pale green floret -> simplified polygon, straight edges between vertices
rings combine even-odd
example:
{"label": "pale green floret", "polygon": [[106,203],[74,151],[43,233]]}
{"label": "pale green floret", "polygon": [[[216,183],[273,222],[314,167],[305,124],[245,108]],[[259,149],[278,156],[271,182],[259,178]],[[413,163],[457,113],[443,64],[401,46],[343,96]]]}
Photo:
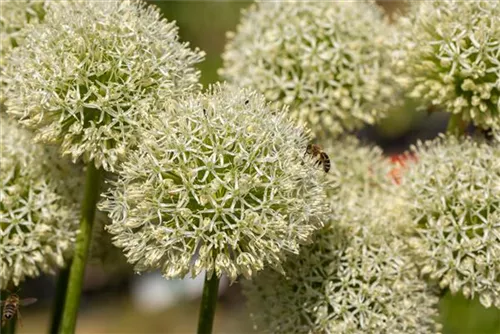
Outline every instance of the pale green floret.
{"label": "pale green floret", "polygon": [[425,281],[419,278],[418,270],[409,254],[404,230],[399,226],[409,222],[404,203],[398,199],[400,190],[393,185],[387,173],[390,166],[382,158],[380,150],[363,147],[356,148],[353,140],[332,145],[340,155],[331,154],[332,170],[339,175],[345,174],[336,190],[331,190],[329,201],[332,208],[338,209],[328,225],[316,233],[312,244],[302,247],[299,255],[289,258],[284,265],[285,277],[273,270],[265,270],[251,281],[245,282],[244,289],[256,328],[259,332],[278,333],[435,333],[439,332],[439,325],[435,323],[437,297],[432,294]]}
{"label": "pale green floret", "polygon": [[0,289],[6,289],[12,284],[16,286],[27,277],[35,277],[43,273],[53,273],[65,264],[65,259],[71,253],[78,225],[79,211],[75,194],[81,181],[80,170],[69,162],[62,161],[55,148],[47,148],[37,144],[32,144],[32,135],[4,116],[0,116],[0,237]]}
{"label": "pale green floret", "polygon": [[369,1],[345,2],[311,1],[286,2],[282,1],[270,2],[261,1],[242,12],[242,20],[235,33],[228,33],[229,42],[223,55],[224,65],[220,72],[225,79],[239,85],[252,87],[263,93],[266,99],[280,105],[290,105],[291,116],[310,126],[314,135],[321,139],[328,139],[343,132],[361,128],[366,123],[372,124],[384,116],[392,104],[396,92],[388,65],[386,38],[389,27],[384,20],[382,10]]}
{"label": "pale green floret", "polygon": [[493,131],[493,138],[496,142],[496,143],[500,144],[500,129],[496,130],[498,131]]}
{"label": "pale green floret", "polygon": [[112,170],[128,148],[137,144],[136,130],[156,108],[158,100],[173,98],[199,89],[199,71],[192,67],[203,59],[203,52],[190,50],[187,44],[179,43],[176,24],[162,19],[159,10],[140,1],[88,1],[50,2],[43,24],[30,27],[23,45],[13,50],[6,69],[9,86],[7,94],[7,110],[21,119],[23,124],[35,130],[37,141],[61,143],[61,153],[71,155],[74,160],[82,157],[87,162],[93,161],[97,167]]}
{"label": "pale green floret", "polygon": [[29,0],[0,0],[0,65],[3,66],[5,61],[5,55],[13,48],[21,44],[24,38],[24,33],[23,28],[30,23],[36,22],[40,22],[45,14],[44,5],[45,0],[37,0],[33,1]]}
{"label": "pale green floret", "polygon": [[278,269],[287,254],[298,253],[300,245],[308,241],[313,231],[319,227],[326,210],[324,188],[324,171],[313,164],[313,160],[304,156],[308,140],[304,130],[288,120],[286,110],[271,109],[262,96],[250,90],[242,90],[224,85],[215,85],[204,95],[198,95],[168,106],[169,111],[154,123],[151,130],[144,132],[142,144],[137,152],[131,153],[100,208],[108,212],[113,221],[108,229],[114,236],[114,244],[123,249],[130,263],[134,264],[137,271],[160,269],[166,278],[183,277],[188,274],[197,275],[204,269],[219,276],[225,273],[233,282],[239,274],[249,278],[256,272],[269,265]]}
{"label": "pale green floret", "polygon": [[15,47],[21,44],[24,39],[24,32],[23,28],[30,23],[40,22],[45,14],[44,5],[44,1],[34,0],[36,1],[26,0],[0,0],[0,95],[0,103],[4,103],[4,90],[7,83],[4,76],[3,69],[7,60],[7,54]]}
{"label": "pale green floret", "polygon": [[334,141],[327,141],[323,146],[324,151],[329,155],[332,164],[332,168],[329,173],[329,179],[331,183],[327,190],[331,207],[331,213],[335,216],[334,220],[348,223],[351,219],[350,214],[356,213],[356,205],[361,209],[364,205],[363,201],[359,200],[361,193],[364,196],[369,197],[382,191],[386,192],[388,191],[392,192],[396,190],[393,186],[394,182],[390,176],[390,172],[393,167],[384,156],[382,150],[376,146],[363,145],[356,137],[351,136],[347,136]]}
{"label": "pale green floret", "polygon": [[479,296],[481,303],[487,307],[494,305],[500,309],[500,145],[494,142],[490,145],[483,143],[476,143],[469,139],[441,138],[434,141],[419,145],[413,149],[418,157],[418,162],[406,171],[403,186],[407,191],[410,212],[416,227],[416,236],[412,242],[418,262],[422,267],[422,272],[438,282],[442,289],[447,288],[454,294],[460,291],[468,298]]}
{"label": "pale green floret", "polygon": [[394,55],[396,67],[401,74],[400,78],[410,95],[422,104],[431,104],[443,107],[448,112],[461,115],[462,119],[482,128],[500,128],[500,1],[440,1],[417,1],[413,3],[407,16],[399,18],[396,40],[396,51]]}

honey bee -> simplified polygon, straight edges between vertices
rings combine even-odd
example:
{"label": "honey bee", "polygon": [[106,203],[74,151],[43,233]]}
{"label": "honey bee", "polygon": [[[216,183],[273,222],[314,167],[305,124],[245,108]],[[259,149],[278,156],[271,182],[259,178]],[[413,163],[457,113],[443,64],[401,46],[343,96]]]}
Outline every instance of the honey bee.
{"label": "honey bee", "polygon": [[318,161],[314,164],[319,166],[319,165],[323,164],[323,169],[326,174],[330,169],[331,165],[329,157],[323,150],[321,146],[314,144],[308,144],[306,149],[306,153],[304,154],[309,154],[313,157],[319,156],[318,157]]}
{"label": "honey bee", "polygon": [[20,299],[19,295],[15,293],[10,293],[10,295],[3,301],[1,303],[3,307],[2,320],[2,324],[1,322],[2,327],[5,326],[6,322],[12,319],[17,314],[20,326],[22,327],[21,319],[21,315],[19,309],[20,306],[26,306],[35,303],[37,300],[37,298],[28,298]]}

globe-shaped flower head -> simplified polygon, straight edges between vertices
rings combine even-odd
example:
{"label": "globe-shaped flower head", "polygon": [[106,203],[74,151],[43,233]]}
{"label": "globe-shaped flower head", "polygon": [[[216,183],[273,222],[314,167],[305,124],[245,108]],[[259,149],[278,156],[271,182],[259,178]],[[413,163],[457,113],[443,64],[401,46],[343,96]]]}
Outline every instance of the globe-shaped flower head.
{"label": "globe-shaped flower head", "polygon": [[17,285],[27,277],[34,277],[42,273],[53,273],[58,268],[63,266],[65,258],[71,253],[78,224],[79,210],[75,194],[81,182],[81,172],[69,162],[62,161],[55,149],[32,144],[32,135],[4,116],[0,116],[0,252],[0,289],[7,289],[11,284]]}
{"label": "globe-shaped flower head", "polygon": [[446,111],[459,116],[463,121],[472,122],[477,126],[483,128],[500,127],[500,1],[434,1],[415,1],[410,7],[408,15],[400,18],[398,23],[396,49],[397,67],[400,71],[402,82],[418,102],[440,106]]}
{"label": "globe-shaped flower head", "polygon": [[311,127],[313,134],[322,139],[329,138],[342,132],[360,128],[366,123],[372,123],[384,116],[392,102],[394,89],[390,82],[390,74],[386,57],[387,46],[385,42],[388,29],[381,10],[374,3],[365,1],[347,2],[311,1],[279,1],[267,2],[261,1],[244,11],[242,20],[235,33],[228,33],[229,42],[223,55],[224,65],[220,72],[225,79],[240,85],[253,87],[264,94],[268,100],[280,105],[291,105],[290,112],[295,118]]}
{"label": "globe-shaped flower head", "polygon": [[46,16],[42,24],[30,27],[23,45],[13,51],[6,69],[7,77],[10,81],[7,96],[7,110],[22,120],[23,124],[35,130],[37,140],[60,143],[63,154],[70,154],[74,160],[82,156],[85,161],[94,161],[96,166],[111,170],[127,148],[136,143],[136,130],[152,110],[157,100],[175,97],[198,88],[199,72],[192,67],[203,58],[200,51],[191,51],[186,44],[180,44],[175,24],[162,19],[158,10],[140,1],[90,1],[48,2]]}
{"label": "globe-shaped flower head", "polygon": [[462,292],[467,298],[479,297],[482,304],[487,307],[493,304],[500,309],[500,144],[476,143],[469,139],[459,140],[453,137],[438,139],[434,141],[419,145],[413,149],[418,157],[418,162],[406,169],[402,186],[407,189],[411,215],[415,224],[417,236],[414,240],[415,254],[424,274],[437,281],[442,288],[449,288],[452,293]]}
{"label": "globe-shaped flower head", "polygon": [[300,244],[308,241],[311,234],[319,225],[326,210],[323,185],[324,171],[305,156],[307,138],[302,129],[287,120],[286,110],[276,110],[269,107],[262,96],[250,90],[241,90],[224,85],[216,85],[204,95],[193,96],[181,102],[167,106],[170,111],[156,121],[152,130],[143,133],[143,142],[137,152],[132,153],[120,172],[119,177],[101,205],[113,220],[108,229],[114,236],[114,244],[124,249],[129,262],[134,263],[136,270],[160,269],[166,277],[182,277],[189,273],[196,275],[202,270],[207,270],[210,276],[215,271],[216,275],[227,274],[232,281],[240,274],[248,277],[268,264],[278,269],[286,253],[297,253]]}
{"label": "globe-shaped flower head", "polygon": [[332,177],[336,179],[337,187],[329,188],[329,201],[332,208],[338,208],[329,223],[315,234],[313,244],[302,247],[299,256],[290,257],[284,265],[285,277],[273,270],[265,270],[250,281],[244,283],[244,291],[248,298],[248,305],[257,329],[269,333],[437,333],[437,326],[435,322],[435,306],[437,299],[428,288],[424,280],[419,277],[417,268],[408,253],[404,230],[399,228],[399,224],[409,224],[403,201],[398,200],[398,190],[388,174],[390,166],[383,159],[380,150],[360,146],[352,140],[324,147],[340,154],[331,155]]}

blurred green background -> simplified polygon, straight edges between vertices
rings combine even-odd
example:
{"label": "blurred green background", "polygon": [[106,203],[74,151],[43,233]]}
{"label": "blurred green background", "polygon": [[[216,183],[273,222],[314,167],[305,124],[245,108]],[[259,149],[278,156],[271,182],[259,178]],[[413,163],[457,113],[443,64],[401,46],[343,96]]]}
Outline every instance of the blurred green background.
{"label": "blurred green background", "polygon": [[[85,293],[82,300],[82,308],[78,322],[78,333],[195,333],[197,324],[198,298],[175,299],[168,308],[165,304],[157,309],[146,307],[149,296],[145,291],[137,288],[141,279],[130,271],[124,272],[108,272],[97,266],[90,266],[87,271]],[[240,10],[251,3],[247,1],[149,1],[160,7],[167,19],[176,21],[180,31],[181,40],[189,42],[192,47],[198,47],[206,52],[206,60],[200,66],[202,73],[201,81],[205,87],[218,80],[217,70],[222,64],[221,56],[226,40],[225,35],[227,31],[234,31],[239,20]],[[403,150],[418,138],[431,138],[444,129],[446,122],[446,116],[436,113],[430,116],[416,112],[413,105],[408,104],[401,110],[395,110],[386,121],[376,127],[369,127],[358,134],[382,146],[388,154]],[[477,301],[467,301],[459,296],[453,297],[447,294],[440,304],[441,318],[446,334],[500,334],[500,311],[493,308],[487,309],[482,308]],[[18,329],[18,333],[46,333],[49,325],[51,301],[55,287],[54,279],[45,277],[34,281],[27,281],[21,295],[25,297],[39,297],[39,303],[22,309],[24,327]],[[220,299],[215,322],[214,333],[253,333],[249,318],[244,306],[244,299],[237,283],[226,289]],[[392,0],[379,3],[389,12],[401,7],[401,3]],[[137,298],[142,297],[146,304],[137,303]],[[155,294],[166,293],[165,286]]]}
{"label": "blurred green background", "polygon": [[191,47],[197,47],[206,52],[206,56],[205,61],[198,66],[202,72],[201,81],[205,88],[211,83],[218,81],[217,69],[221,67],[222,63],[221,55],[226,41],[225,35],[227,31],[234,31],[239,19],[241,9],[249,6],[251,1],[148,1],[160,8],[168,20],[175,20],[179,28],[179,34],[182,41],[186,41],[190,43]]}

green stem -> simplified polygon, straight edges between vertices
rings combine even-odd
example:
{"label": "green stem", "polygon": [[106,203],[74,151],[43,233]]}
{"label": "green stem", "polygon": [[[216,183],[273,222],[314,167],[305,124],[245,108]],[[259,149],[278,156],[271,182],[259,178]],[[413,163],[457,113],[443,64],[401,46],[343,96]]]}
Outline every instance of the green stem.
{"label": "green stem", "polygon": [[197,334],[211,334],[212,330],[215,313],[217,298],[218,294],[219,278],[214,273],[210,279],[206,273],[205,279],[202,298],[200,308],[198,327]]}
{"label": "green stem", "polygon": [[86,177],[84,195],[82,206],[82,213],[80,223],[80,229],[76,241],[73,259],[70,270],[69,278],[61,324],[59,331],[61,333],[67,334],[75,332],[77,316],[79,307],[85,268],[87,261],[91,240],[93,223],[100,190],[102,171],[96,168],[92,161],[87,164]]}
{"label": "green stem", "polygon": [[467,123],[462,119],[461,114],[453,114],[450,118],[448,122],[447,129],[447,133],[450,134],[457,136],[460,136],[464,134],[467,127]]}
{"label": "green stem", "polygon": [[60,270],[57,281],[56,286],[56,293],[53,306],[53,311],[51,324],[50,331],[51,334],[56,334],[60,326],[62,314],[64,307],[65,298],[68,284],[70,269],[72,260],[64,268]]}

